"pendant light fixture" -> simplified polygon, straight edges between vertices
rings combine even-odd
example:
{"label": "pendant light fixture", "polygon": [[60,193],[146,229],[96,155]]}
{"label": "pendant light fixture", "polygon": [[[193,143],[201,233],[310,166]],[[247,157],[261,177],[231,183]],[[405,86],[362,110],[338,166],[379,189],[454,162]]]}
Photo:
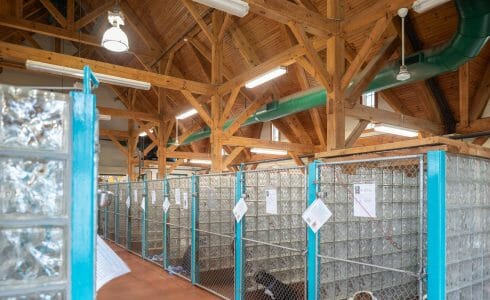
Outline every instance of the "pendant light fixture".
{"label": "pendant light fixture", "polygon": [[411,74],[408,72],[408,68],[405,64],[405,17],[406,17],[408,13],[408,9],[406,8],[400,8],[398,11],[398,15],[399,15],[401,19],[402,29],[402,64],[401,64],[399,73],[395,76],[398,81],[405,81],[411,78]]}
{"label": "pendant light fixture", "polygon": [[238,17],[243,17],[247,15],[249,11],[249,6],[247,2],[239,0],[192,0],[195,2],[205,5]]}
{"label": "pendant light fixture", "polygon": [[111,11],[108,12],[108,22],[113,26],[104,32],[102,40],[102,46],[107,49],[114,52],[123,52],[128,51],[129,47],[128,37],[124,31],[119,27],[124,24],[124,17],[118,6]]}

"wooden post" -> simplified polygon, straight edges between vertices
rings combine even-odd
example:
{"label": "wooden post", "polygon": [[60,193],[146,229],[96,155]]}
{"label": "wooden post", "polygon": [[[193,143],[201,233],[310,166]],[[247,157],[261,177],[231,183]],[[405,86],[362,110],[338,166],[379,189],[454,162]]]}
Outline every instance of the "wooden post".
{"label": "wooden post", "polygon": [[[336,34],[327,40],[327,61],[326,63],[327,71],[332,79],[332,91],[327,91],[328,95],[326,108],[327,112],[327,149],[330,150],[344,148],[345,142],[345,123],[344,100],[344,93],[342,89],[341,82],[345,67],[345,58],[344,54],[345,46],[345,40],[340,34]],[[342,1],[338,0],[327,0],[327,17],[341,19],[343,12]]]}
{"label": "wooden post", "polygon": [[[158,178],[163,179],[167,174],[166,170],[167,164],[166,162],[167,158],[167,149],[168,135],[166,134],[168,130],[167,126],[169,126],[172,124],[165,122],[167,106],[167,100],[166,102],[167,93],[166,89],[159,88],[158,97],[158,112],[160,120],[158,124]],[[169,56],[169,57],[165,65],[162,62],[160,65],[160,73],[164,73],[166,75],[170,74],[174,56],[174,51]]]}
{"label": "wooden post", "polygon": [[469,63],[466,63],[459,68],[458,76],[459,78],[459,94],[460,124],[461,127],[467,127],[469,124],[469,100],[470,102],[469,95]]}
{"label": "wooden post", "polygon": [[[222,156],[222,128],[220,128],[221,106],[221,96],[217,93],[211,97],[211,117],[212,121],[210,141],[211,151],[211,158],[212,162],[211,169],[212,172],[221,172],[223,163]],[[212,84],[222,84],[222,71],[223,49],[223,39],[219,40],[218,38],[223,20],[223,16],[221,12],[215,11],[214,10],[212,18],[212,30],[215,38],[212,44],[212,58],[211,69],[212,67],[211,78]]]}
{"label": "wooden post", "polygon": [[135,135],[138,135],[137,134],[134,129],[134,120],[129,119],[131,120],[128,120],[128,140],[127,147],[128,145],[127,157],[128,167],[127,171],[128,179],[129,181],[133,181],[135,179],[134,176],[134,164],[133,157],[135,145]]}

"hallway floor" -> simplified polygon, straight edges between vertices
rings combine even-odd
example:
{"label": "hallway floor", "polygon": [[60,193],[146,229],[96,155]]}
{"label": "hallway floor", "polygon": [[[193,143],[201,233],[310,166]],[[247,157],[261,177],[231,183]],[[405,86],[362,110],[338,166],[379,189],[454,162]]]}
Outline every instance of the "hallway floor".
{"label": "hallway floor", "polygon": [[146,300],[159,299],[169,299],[190,300],[197,299],[202,300],[221,299],[199,288],[191,285],[191,283],[179,277],[170,275],[161,268],[134,255],[121,248],[120,248],[109,242],[112,249],[124,260],[132,271],[128,274],[117,278],[103,286],[97,294],[97,300],[129,300],[142,299]]}

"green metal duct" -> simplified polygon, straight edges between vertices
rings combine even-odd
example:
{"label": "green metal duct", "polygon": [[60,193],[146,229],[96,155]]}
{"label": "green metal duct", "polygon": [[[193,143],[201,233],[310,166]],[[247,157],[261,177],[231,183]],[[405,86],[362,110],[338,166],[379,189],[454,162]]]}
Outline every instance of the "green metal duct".
{"label": "green metal duct", "polygon": [[[462,65],[478,55],[490,37],[490,0],[455,0],[459,16],[459,23],[457,31],[451,40],[445,45],[418,52],[406,58],[406,64],[411,75],[411,79],[404,81],[396,81],[396,75],[399,71],[400,61],[390,64],[379,72],[368,87],[366,92],[378,91],[430,78],[448,72],[455,71]],[[260,122],[270,121],[327,104],[326,103],[326,91],[322,89],[313,89],[286,98],[281,100],[275,108],[262,110],[250,117],[242,126],[251,125]],[[193,134],[180,144],[184,145],[210,136],[210,128],[206,128]],[[230,119],[224,125],[224,129],[228,128],[235,119]]]}

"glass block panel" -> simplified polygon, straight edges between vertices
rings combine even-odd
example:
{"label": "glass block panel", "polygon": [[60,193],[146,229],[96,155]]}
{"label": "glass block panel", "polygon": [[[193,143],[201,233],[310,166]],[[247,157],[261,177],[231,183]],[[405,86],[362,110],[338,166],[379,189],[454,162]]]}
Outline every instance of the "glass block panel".
{"label": "glass block panel", "polygon": [[47,292],[37,292],[25,295],[26,294],[20,295],[5,296],[1,297],[0,295],[0,300],[61,300],[66,299],[65,294],[63,291],[49,291]]}
{"label": "glass block panel", "polygon": [[0,174],[0,214],[7,214],[34,215],[57,216],[64,214],[66,205],[63,200],[65,165],[63,161],[52,161],[32,159],[8,158],[0,156],[0,169],[3,171]]}
{"label": "glass block panel", "polygon": [[65,246],[64,230],[59,227],[44,226],[46,227],[14,228],[0,228],[0,252],[2,257],[2,261],[0,265],[0,287],[5,286],[39,283],[50,281],[60,280],[64,278],[66,273],[65,254]]}
{"label": "glass block panel", "polygon": [[0,120],[0,147],[9,148],[15,148],[62,151],[66,149],[67,129],[67,123],[69,110],[67,101],[70,97],[64,94],[4,86],[0,86],[0,107],[1,111]]}

